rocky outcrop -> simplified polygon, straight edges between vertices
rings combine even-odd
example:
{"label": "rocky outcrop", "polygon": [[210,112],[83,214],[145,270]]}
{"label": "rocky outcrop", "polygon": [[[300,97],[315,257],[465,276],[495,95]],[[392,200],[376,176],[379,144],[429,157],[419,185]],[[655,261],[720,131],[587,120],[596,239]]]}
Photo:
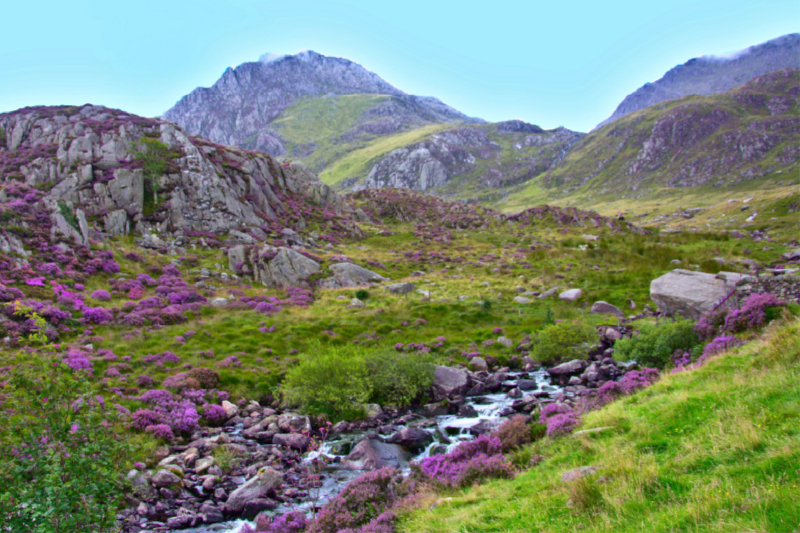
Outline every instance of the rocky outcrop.
{"label": "rocky outcrop", "polygon": [[659,310],[670,315],[678,314],[696,320],[703,314],[711,311],[732,293],[736,290],[737,283],[743,278],[742,274],[727,272],[721,272],[717,275],[680,269],[676,269],[652,281],[650,287],[650,297],[657,305]]}
{"label": "rocky outcrop", "polygon": [[320,288],[340,288],[355,287],[388,281],[388,279],[372,271],[351,263],[338,263],[330,265],[329,270],[334,276],[324,279],[320,283]]}
{"label": "rocky outcrop", "polygon": [[0,170],[2,175],[48,191],[40,200],[50,212],[52,237],[86,245],[90,238],[131,234],[158,235],[160,239],[181,236],[186,232],[226,233],[231,230],[260,231],[262,226],[303,228],[311,217],[322,219],[322,211],[337,215],[337,222],[355,228],[355,213],[343,199],[301,164],[280,165],[269,155],[216,145],[190,136],[174,125],[161,120],[143,118],[99,106],[86,105],[81,107],[48,107],[28,108],[0,115],[0,130],[7,133],[0,144]]}
{"label": "rocky outcrop", "polygon": [[[508,121],[486,126],[462,126],[432,135],[423,141],[394,150],[376,163],[363,181],[349,180],[354,191],[379,187],[406,188],[421,191],[433,190],[438,192],[452,181],[454,185],[463,176],[471,175],[483,167],[481,187],[502,187],[528,180],[544,171],[553,163],[561,158],[566,148],[581,138],[583,134],[561,128],[549,131],[521,121]],[[501,157],[505,145],[511,144],[518,153],[515,163]]]}
{"label": "rocky outcrop", "polygon": [[746,83],[752,78],[785,68],[800,68],[800,34],[796,33],[783,36],[749,48],[728,56],[705,56],[693,59],[668,71],[663,77],[652,83],[647,83],[624,99],[609,118],[599,124],[598,128],[625,115],[661,102],[690,95],[706,95],[725,92]]}

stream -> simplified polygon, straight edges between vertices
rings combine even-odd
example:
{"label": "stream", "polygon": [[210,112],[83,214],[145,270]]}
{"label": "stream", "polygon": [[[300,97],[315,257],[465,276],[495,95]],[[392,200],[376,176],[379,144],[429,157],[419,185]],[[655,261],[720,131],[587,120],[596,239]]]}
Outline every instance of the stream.
{"label": "stream", "polygon": [[[515,388],[518,379],[535,380],[537,389],[526,390],[525,394],[547,393],[548,397],[563,392],[561,388],[552,384],[549,374],[544,370],[526,372],[506,372],[507,378],[503,383],[503,392],[487,394],[466,398],[465,404],[473,407],[475,416],[443,415],[427,418],[419,417],[404,425],[394,425],[395,431],[380,438],[385,438],[407,427],[419,427],[433,433],[434,440],[416,455],[411,455],[409,461],[399,459],[399,468],[407,474],[410,461],[418,461],[432,455],[447,453],[462,442],[474,439],[477,435],[470,430],[477,425],[493,427],[499,424],[502,417],[517,413],[512,407],[514,400],[505,391]],[[318,450],[307,453],[303,460],[310,462],[322,454],[328,459],[316,505],[320,507],[340,493],[348,482],[363,474],[364,470],[347,469],[344,465],[345,459],[356,444],[370,432],[361,431],[336,435],[325,442]],[[241,519],[182,530],[188,533],[235,533],[249,521]],[[308,499],[298,504],[282,504],[271,513],[278,515],[292,511],[299,511],[311,514],[312,501]],[[231,437],[238,436],[242,429],[240,425],[231,431]]]}

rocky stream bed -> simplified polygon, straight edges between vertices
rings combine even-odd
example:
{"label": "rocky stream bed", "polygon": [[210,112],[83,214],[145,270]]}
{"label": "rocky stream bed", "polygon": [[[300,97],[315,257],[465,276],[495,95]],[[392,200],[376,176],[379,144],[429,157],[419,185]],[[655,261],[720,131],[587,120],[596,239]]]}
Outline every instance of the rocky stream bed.
{"label": "rocky stream bed", "polygon": [[[278,514],[294,510],[310,513],[313,506],[320,507],[362,472],[389,466],[408,472],[410,462],[451,450],[458,443],[492,431],[506,418],[516,414],[530,415],[541,405],[557,401],[571,403],[581,397],[592,396],[605,381],[617,380],[636,365],[626,365],[611,358],[610,343],[628,332],[623,328],[604,327],[604,341],[587,360],[574,360],[549,369],[540,366],[527,357],[514,358],[515,369],[491,367],[484,361],[475,361],[471,369],[437,366],[429,403],[414,409],[387,411],[371,405],[366,420],[334,424],[325,439],[312,418],[254,402],[227,405],[230,417],[222,428],[202,428],[187,444],[161,447],[158,451],[155,468],[132,470],[129,474],[135,493],[129,496],[130,507],[117,516],[124,532],[140,533],[182,530],[195,533],[236,531],[247,520],[264,511]],[[325,459],[319,488],[308,489],[308,473],[319,460]],[[216,450],[223,445],[229,454],[238,457],[238,462],[226,471],[221,468]]]}

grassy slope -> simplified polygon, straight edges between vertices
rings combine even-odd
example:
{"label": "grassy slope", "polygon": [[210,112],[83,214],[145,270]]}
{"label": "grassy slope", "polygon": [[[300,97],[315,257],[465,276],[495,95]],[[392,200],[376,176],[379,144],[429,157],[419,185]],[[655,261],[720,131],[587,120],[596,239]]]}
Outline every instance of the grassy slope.
{"label": "grassy slope", "polygon": [[367,176],[372,166],[379,158],[398,148],[421,141],[426,137],[452,127],[452,124],[434,124],[376,139],[363,148],[351,152],[329,165],[320,175],[321,180],[331,185],[335,185],[347,178]]}
{"label": "grassy slope", "polygon": [[303,150],[296,145],[314,145],[314,152],[309,156],[302,157],[303,161],[315,169],[320,169],[330,162],[346,153],[364,146],[373,136],[363,136],[348,142],[343,142],[341,137],[356,126],[364,112],[386,100],[389,96],[379,95],[354,94],[341,96],[300,100],[289,107],[271,124],[287,141],[288,157],[295,157],[296,151]]}
{"label": "grassy slope", "polygon": [[[730,187],[665,188],[661,184],[675,172],[668,162],[651,173],[642,173],[639,191],[632,191],[626,169],[637,156],[642,146],[642,141],[648,137],[656,122],[677,107],[691,105],[704,110],[721,109],[731,114],[735,119],[720,128],[708,138],[682,155],[681,160],[687,160],[706,155],[705,150],[726,134],[741,128],[742,124],[771,119],[767,109],[744,105],[727,94],[709,96],[691,96],[659,104],[630,114],[589,134],[576,145],[563,162],[549,172],[547,176],[532,180],[517,188],[504,199],[491,205],[506,212],[514,212],[539,202],[546,197],[550,203],[561,205],[576,205],[605,213],[638,207],[642,202],[658,202],[666,197],[673,201],[700,205],[716,203],[730,196],[756,190],[764,190],[800,184],[800,162],[795,162],[784,168],[775,158],[785,148],[792,144],[791,140],[774,147],[764,158],[755,163],[738,166],[729,174],[721,173],[715,176],[716,181],[729,182],[750,168],[773,169],[763,178]],[[614,154],[624,139],[625,141],[619,153]],[[583,183],[583,178],[593,176],[588,182]]]}
{"label": "grassy slope", "polygon": [[[791,323],[772,326],[764,339],[710,361],[706,366],[684,373],[664,376],[655,386],[585,416],[583,428],[608,427],[613,429],[574,438],[545,439],[532,445],[528,453],[540,454],[545,461],[511,481],[497,481],[449,495],[451,499],[441,499],[433,510],[419,510],[405,518],[401,531],[430,532],[644,532],[791,532],[800,529],[800,387],[800,321],[793,319]],[[585,464],[604,467],[585,482],[564,485],[559,480],[565,471]],[[606,483],[595,483],[599,475],[606,477]]]}

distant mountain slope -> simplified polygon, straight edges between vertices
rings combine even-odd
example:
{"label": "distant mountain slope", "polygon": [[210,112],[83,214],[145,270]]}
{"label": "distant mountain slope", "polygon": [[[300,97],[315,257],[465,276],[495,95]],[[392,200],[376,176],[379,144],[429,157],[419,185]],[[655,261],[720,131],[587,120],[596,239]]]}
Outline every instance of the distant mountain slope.
{"label": "distant mountain slope", "polygon": [[[285,138],[283,133],[294,115],[282,116],[286,110],[298,102],[318,100],[312,106],[331,109],[331,102],[341,95],[368,95],[381,97],[361,100],[359,105],[350,107],[340,118],[356,129],[351,135],[378,136],[421,125],[443,122],[461,123],[482,121],[470,118],[434,98],[408,95],[360,65],[347,59],[329,57],[310,51],[245,63],[233,69],[229,68],[212,87],[195,89],[164,114],[164,118],[177,124],[192,134],[199,135],[219,143],[264,151],[274,155],[295,155],[292,150],[299,145],[301,156],[309,156],[317,147],[305,140],[292,137],[290,131]],[[282,120],[278,128],[272,125],[280,116]]]}
{"label": "distant mountain slope", "polygon": [[471,199],[488,194],[494,195],[504,188],[527,181],[546,171],[551,165],[563,157],[570,146],[582,138],[584,134],[561,128],[546,131],[537,126],[518,121],[508,121],[494,124],[454,126],[444,127],[424,137],[404,145],[388,146],[389,138],[381,153],[368,149],[357,151],[333,165],[320,176],[322,180],[341,189],[359,190],[369,188],[408,188],[459,199]]}
{"label": "distant mountain slope", "polygon": [[776,174],[797,180],[800,173],[800,72],[796,69],[785,69],[755,78],[743,86],[720,95],[688,97],[658,104],[630,114],[587,135],[573,146],[568,155],[531,183],[514,193],[507,207],[515,209],[528,204],[526,197],[540,202],[543,190],[549,199],[581,198],[580,205],[593,205],[592,198],[640,198],[667,188],[696,187],[728,187]]}
{"label": "distant mountain slope", "polygon": [[626,97],[610,117],[598,125],[598,128],[628,114],[666,100],[670,100],[690,95],[706,95],[724,92],[744,84],[754,77],[786,68],[800,68],[800,32],[780,37],[727,56],[705,56],[693,59],[668,71],[663,77],[652,83],[648,83]]}

